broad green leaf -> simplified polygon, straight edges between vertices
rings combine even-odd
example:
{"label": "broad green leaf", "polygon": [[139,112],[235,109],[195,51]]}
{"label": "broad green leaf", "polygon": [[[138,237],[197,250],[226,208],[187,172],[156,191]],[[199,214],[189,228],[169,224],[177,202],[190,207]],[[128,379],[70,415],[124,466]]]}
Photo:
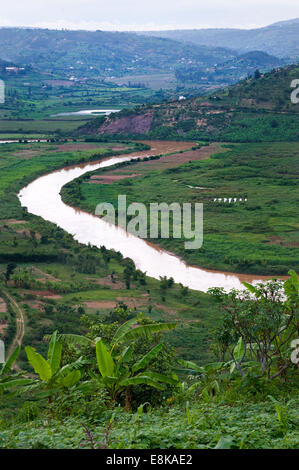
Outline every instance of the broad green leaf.
{"label": "broad green leaf", "polygon": [[299,293],[299,281],[298,276],[296,272],[292,270],[290,270],[288,274],[290,275],[290,277],[284,284],[284,289],[287,296],[290,297]]}
{"label": "broad green leaf", "polygon": [[129,362],[131,360],[135,347],[134,349],[134,344],[133,344],[126,348],[125,348],[121,355],[122,357],[123,362]]}
{"label": "broad green leaf", "polygon": [[242,339],[242,337],[240,337],[238,343],[234,349],[234,356],[235,360],[239,362],[242,358],[244,353],[244,343]]}
{"label": "broad green leaf", "polygon": [[72,370],[67,376],[63,378],[62,383],[64,387],[69,388],[73,387],[81,378],[81,372],[78,370]]}
{"label": "broad green leaf", "polygon": [[1,372],[0,370],[0,375],[3,375],[9,372],[11,368],[11,367],[18,357],[20,352],[20,346],[17,346],[14,350],[13,352],[6,362],[2,367]]}
{"label": "broad green leaf", "polygon": [[260,295],[257,289],[252,285],[246,282],[241,283],[252,293],[257,296],[259,296]]}
{"label": "broad green leaf", "polygon": [[169,324],[163,323],[158,323],[156,324],[150,324],[138,326],[136,328],[132,328],[128,330],[120,337],[119,336],[118,342],[124,342],[126,341],[138,339],[138,338],[143,337],[147,338],[155,334],[162,332],[168,331],[173,329],[176,328],[176,324],[172,323],[167,323]]}
{"label": "broad green leaf", "polygon": [[115,365],[112,357],[111,354],[106,347],[102,339],[98,339],[96,342],[96,354],[98,367],[100,372],[103,377],[108,376],[112,376],[114,375]]}
{"label": "broad green leaf", "polygon": [[53,376],[59,369],[61,360],[62,348],[62,343],[57,340],[57,331],[56,331],[52,334],[51,339],[49,344],[48,357],[48,361],[51,367],[52,372]]}
{"label": "broad green leaf", "polygon": [[158,373],[149,371],[142,373],[155,381],[157,381],[173,385],[177,385],[179,381],[178,382],[178,378],[174,373],[172,377],[167,376],[163,374]]}
{"label": "broad green leaf", "polygon": [[19,378],[13,379],[12,377],[12,379],[5,382],[1,382],[0,385],[0,391],[1,389],[4,390],[9,389],[15,387],[23,386],[28,385],[33,383],[33,380],[31,379]]}
{"label": "broad green leaf", "polygon": [[38,353],[35,350],[35,349],[29,346],[26,346],[25,349],[27,356],[28,360],[42,381],[47,382],[52,378],[52,372],[50,364]]}
{"label": "broad green leaf", "polygon": [[119,327],[114,336],[112,340],[112,345],[114,345],[118,342],[119,342],[122,337],[129,331],[131,330],[132,326],[138,324],[138,322],[137,318],[134,318],[129,320]]}
{"label": "broad green leaf", "polygon": [[228,437],[221,436],[221,437],[218,442],[214,449],[230,449],[233,447],[234,443],[234,441],[232,437],[230,436],[226,436]]}
{"label": "broad green leaf", "polygon": [[69,373],[74,370],[78,370],[82,369],[85,365],[89,363],[90,362],[86,361],[82,356],[72,363],[68,364],[67,364],[60,369],[56,375],[56,377],[60,378],[61,377],[65,377]]}
{"label": "broad green leaf", "polygon": [[58,340],[63,343],[65,343],[72,346],[72,345],[83,346],[88,346],[92,345],[93,341],[88,338],[84,336],[73,334],[61,334],[58,336]]}
{"label": "broad green leaf", "polygon": [[145,374],[146,375],[141,375],[134,377],[126,379],[120,382],[120,386],[124,387],[137,385],[141,384],[150,386],[158,389],[163,390],[166,388],[160,384]]}
{"label": "broad green leaf", "polygon": [[206,370],[202,367],[198,366],[193,362],[189,361],[185,361],[181,359],[177,361],[180,363],[178,364],[180,364],[186,368],[190,370],[193,370],[199,373],[204,373],[205,371]]}
{"label": "broad green leaf", "polygon": [[153,348],[144,356],[137,362],[133,365],[132,370],[133,372],[137,372],[137,371],[145,368],[158,354],[161,350],[163,346],[162,344],[158,344]]}

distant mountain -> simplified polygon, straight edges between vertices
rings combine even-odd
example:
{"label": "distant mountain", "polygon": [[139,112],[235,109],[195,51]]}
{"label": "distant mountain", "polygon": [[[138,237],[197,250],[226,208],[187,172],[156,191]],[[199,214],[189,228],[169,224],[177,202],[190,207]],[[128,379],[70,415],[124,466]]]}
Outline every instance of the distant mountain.
{"label": "distant mountain", "polygon": [[299,140],[299,104],[293,104],[291,100],[291,82],[299,77],[299,66],[294,65],[280,69],[276,69],[264,75],[256,74],[255,78],[243,80],[237,84],[208,96],[168,102],[153,106],[142,106],[130,111],[124,111],[118,114],[113,114],[108,117],[95,119],[79,130],[80,134],[96,134],[141,135],[145,137],[163,139],[179,139],[177,138],[246,142],[290,140]]}
{"label": "distant mountain", "polygon": [[261,67],[269,66],[272,67],[277,67],[282,64],[282,60],[279,58],[262,51],[249,51],[251,52],[244,53],[240,55],[235,59],[232,60],[231,63],[242,63],[248,65],[246,66]]}
{"label": "distant mountain", "polygon": [[150,31],[139,33],[143,35],[167,38],[187,43],[191,43],[196,45],[217,46],[228,48],[236,49],[240,52],[244,52],[254,50],[264,51],[275,56],[284,57],[299,58],[299,18],[287,21],[279,22],[266,27],[248,30],[238,29],[205,29],[183,30],[157,31]]}
{"label": "distant mountain", "polygon": [[235,57],[235,53],[222,47],[204,46],[195,46],[168,39],[139,36],[135,33],[74,31],[23,28],[0,28],[0,40],[3,59],[31,65],[38,70],[78,77],[121,76],[125,74],[131,74],[173,71],[176,66],[186,63],[191,63],[206,66],[225,61]]}
{"label": "distant mountain", "polygon": [[295,18],[295,19],[288,20],[277,22],[271,25],[270,24],[270,28],[272,26],[279,26],[283,27],[287,25],[292,25],[294,24],[299,25],[299,18]]}
{"label": "distant mountain", "polygon": [[7,67],[14,66],[15,64],[11,62],[9,62],[0,58],[0,69],[3,69]]}
{"label": "distant mountain", "polygon": [[178,82],[185,84],[211,83],[220,84],[230,84],[238,82],[241,79],[253,75],[257,69],[262,72],[266,72],[272,69],[286,65],[286,59],[281,59],[273,56],[261,51],[249,51],[251,52],[244,53],[222,64],[212,67],[204,68],[193,65],[182,65],[176,69],[175,74]]}

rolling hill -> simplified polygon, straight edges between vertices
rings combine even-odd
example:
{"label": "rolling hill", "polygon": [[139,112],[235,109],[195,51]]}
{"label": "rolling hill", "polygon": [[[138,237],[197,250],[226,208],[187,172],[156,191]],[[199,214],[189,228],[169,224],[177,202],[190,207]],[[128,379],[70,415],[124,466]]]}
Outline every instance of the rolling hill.
{"label": "rolling hill", "polygon": [[176,68],[175,75],[178,81],[184,84],[191,83],[193,86],[200,83],[231,84],[235,83],[242,79],[254,74],[257,69],[263,72],[266,72],[272,69],[286,65],[286,59],[281,59],[261,51],[249,51],[251,52],[244,53],[222,64],[212,67],[204,68],[194,65],[182,65]]}
{"label": "rolling hill", "polygon": [[217,46],[236,49],[241,52],[256,50],[260,50],[279,57],[290,57],[294,59],[299,57],[299,19],[295,19],[288,21],[284,21],[261,28],[248,30],[238,29],[205,29],[183,30],[157,31],[151,31],[143,32],[140,34],[171,39],[196,45]]}
{"label": "rolling hill", "polygon": [[196,46],[182,43],[169,39],[138,36],[134,33],[74,31],[23,28],[0,28],[0,38],[3,59],[32,66],[41,71],[63,74],[68,77],[99,77],[120,76],[127,74],[162,72],[172,72],[176,66],[186,63],[192,63],[204,66],[226,61],[237,56],[233,51],[218,47]]}
{"label": "rolling hill", "polygon": [[141,135],[152,138],[165,139],[197,139],[239,142],[284,141],[299,141],[299,104],[291,103],[291,82],[299,77],[299,67],[294,65],[280,69],[276,69],[264,75],[244,80],[224,90],[219,91],[207,97],[199,97],[186,100],[179,100],[152,106],[142,106],[130,111],[123,111],[118,114],[113,114],[106,118],[96,119],[78,131],[82,134],[104,134]]}

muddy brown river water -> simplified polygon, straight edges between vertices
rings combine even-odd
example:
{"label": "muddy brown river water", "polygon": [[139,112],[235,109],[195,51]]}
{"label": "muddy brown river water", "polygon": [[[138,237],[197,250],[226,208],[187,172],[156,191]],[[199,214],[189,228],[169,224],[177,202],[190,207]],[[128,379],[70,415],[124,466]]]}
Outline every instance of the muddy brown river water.
{"label": "muddy brown river water", "polygon": [[151,277],[158,279],[162,276],[172,277],[177,282],[192,289],[206,292],[210,287],[222,287],[228,290],[232,288],[240,289],[244,281],[254,283],[268,279],[270,277],[238,274],[208,270],[198,267],[189,266],[178,257],[162,249],[155,245],[137,237],[114,225],[110,224],[96,216],[68,206],[61,199],[60,192],[62,187],[69,182],[81,176],[87,172],[111,166],[119,162],[123,162],[135,158],[188,149],[194,144],[183,142],[150,142],[151,150],[118,157],[111,157],[98,162],[77,165],[56,171],[38,178],[20,191],[19,198],[23,207],[27,207],[29,212],[57,225],[72,235],[79,243],[95,245],[99,247],[104,246],[108,249],[113,249],[132,259],[137,267]]}

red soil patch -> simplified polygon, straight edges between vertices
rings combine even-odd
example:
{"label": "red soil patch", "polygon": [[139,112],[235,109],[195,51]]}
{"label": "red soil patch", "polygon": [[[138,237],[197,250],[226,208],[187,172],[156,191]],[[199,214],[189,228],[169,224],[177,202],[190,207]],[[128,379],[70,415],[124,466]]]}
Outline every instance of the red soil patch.
{"label": "red soil patch", "polygon": [[84,302],[85,306],[91,309],[111,309],[116,308],[120,301],[121,302],[125,303],[128,307],[132,308],[136,308],[144,305],[145,304],[145,300],[123,297],[117,297],[117,299],[113,301],[113,300],[109,301],[105,300],[101,301],[88,301]]}
{"label": "red soil patch", "polygon": [[3,223],[7,225],[22,224],[27,224],[27,222],[22,220],[10,219],[5,219],[1,220],[1,223]]}
{"label": "red soil patch", "polygon": [[272,244],[277,245],[289,247],[297,247],[299,246],[299,242],[288,242],[284,241],[281,237],[277,236],[271,236],[273,237],[269,237],[269,241],[268,244]]}
{"label": "red soil patch", "polygon": [[4,333],[5,330],[8,326],[8,324],[0,324],[0,333]]}
{"label": "red soil patch", "polygon": [[142,299],[129,298],[125,297],[117,297],[118,302],[122,302],[131,308],[137,308],[146,305],[146,300]]}
{"label": "red soil patch", "polygon": [[37,150],[26,149],[18,152],[14,154],[14,156],[19,157],[20,157],[25,160],[30,159],[41,153]]}
{"label": "red soil patch", "polygon": [[115,175],[111,176],[107,175],[99,176],[101,175],[95,175],[91,177],[91,179],[90,183],[101,184],[110,184],[114,182],[114,181],[118,181],[123,179],[132,178],[139,176],[143,176],[140,174],[127,174],[123,175]]}
{"label": "red soil patch", "polygon": [[0,297],[0,313],[6,313],[7,311],[7,306],[5,301]]}
{"label": "red soil patch", "polygon": [[125,149],[125,147],[112,147],[111,149],[114,151],[121,151]]}
{"label": "red soil patch", "polygon": [[150,130],[154,115],[152,111],[139,115],[134,114],[116,119],[109,119],[101,126],[97,129],[92,131],[93,133],[104,134],[118,134],[123,132],[128,133],[142,134],[146,134]]}
{"label": "red soil patch", "polygon": [[[207,159],[221,148],[219,143],[214,143],[196,150],[185,151],[184,153],[177,153],[170,155],[166,155],[157,160],[150,160],[142,162],[137,162],[131,166],[129,170],[125,170],[124,174],[119,175],[119,169],[112,170],[102,175],[93,175],[90,179],[90,183],[105,184],[109,184],[127,178],[131,178],[143,175],[147,170],[173,168],[179,166],[190,161],[195,161]],[[189,149],[188,148],[195,143],[178,142],[174,143],[164,142],[165,145],[161,147],[159,144],[164,144],[160,141],[156,149],[156,144],[148,154],[155,155]],[[183,144],[182,146],[174,144]],[[156,153],[158,149],[160,153]]]}
{"label": "red soil patch", "polygon": [[125,284],[117,279],[113,280],[115,281],[113,282],[110,276],[108,277],[98,279],[86,278],[86,280],[90,280],[95,282],[95,284],[99,284],[99,285],[111,287],[113,289],[119,290],[124,289],[125,285]]}
{"label": "red soil patch", "polygon": [[33,291],[28,291],[29,294],[31,294],[44,297],[45,298],[58,299],[62,298],[62,296],[54,293],[50,291],[46,291],[32,290]]}
{"label": "red soil patch", "polygon": [[112,309],[116,307],[117,306],[117,302],[115,301],[88,301],[83,303],[90,309]]}

